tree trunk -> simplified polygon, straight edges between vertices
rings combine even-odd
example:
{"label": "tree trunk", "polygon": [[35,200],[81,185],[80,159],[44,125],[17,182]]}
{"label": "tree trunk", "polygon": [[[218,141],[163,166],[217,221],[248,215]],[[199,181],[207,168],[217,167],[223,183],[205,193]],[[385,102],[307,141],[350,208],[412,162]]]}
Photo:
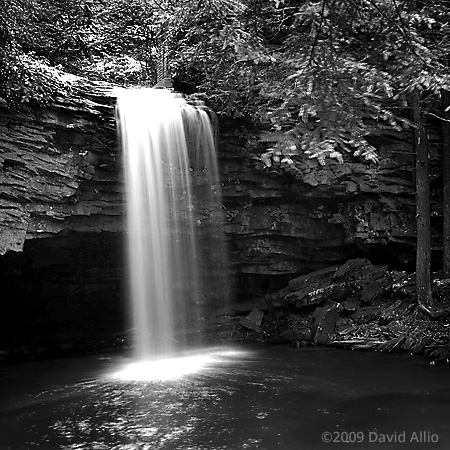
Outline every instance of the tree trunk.
{"label": "tree trunk", "polygon": [[426,313],[432,305],[431,284],[431,238],[430,193],[429,168],[428,149],[427,140],[421,110],[419,92],[414,92],[412,102],[413,121],[415,125],[414,132],[414,144],[416,155],[416,213],[417,235],[416,268],[416,287],[418,307]]}
{"label": "tree trunk", "polygon": [[443,276],[446,278],[450,278],[450,111],[445,112],[445,108],[450,107],[450,92],[446,90],[442,90],[442,105],[444,121],[442,127],[443,155]]}

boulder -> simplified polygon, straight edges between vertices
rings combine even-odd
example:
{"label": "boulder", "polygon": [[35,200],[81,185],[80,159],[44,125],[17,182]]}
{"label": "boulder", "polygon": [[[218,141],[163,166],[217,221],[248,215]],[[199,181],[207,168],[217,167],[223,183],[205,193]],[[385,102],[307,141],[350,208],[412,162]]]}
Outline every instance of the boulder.
{"label": "boulder", "polygon": [[354,303],[353,310],[361,304],[367,304],[374,300],[376,296],[393,283],[386,266],[373,266],[368,259],[352,259],[339,266],[332,266],[292,279],[287,286],[276,293],[267,297],[267,301],[274,307],[278,307],[302,309],[310,309],[322,305],[328,301],[337,301],[345,303],[346,300],[352,299]]}
{"label": "boulder", "polygon": [[254,331],[258,333],[263,333],[263,329],[261,327],[261,323],[264,316],[264,312],[258,309],[254,309],[245,317],[241,317],[239,320],[239,324],[246,328]]}
{"label": "boulder", "polygon": [[354,322],[361,324],[367,323],[379,318],[383,311],[383,308],[379,306],[369,306],[358,309],[354,314],[350,315]]}
{"label": "boulder", "polygon": [[343,309],[342,304],[330,301],[325,305],[316,309],[313,315],[313,340],[315,344],[326,345],[331,344],[335,328],[337,322]]}

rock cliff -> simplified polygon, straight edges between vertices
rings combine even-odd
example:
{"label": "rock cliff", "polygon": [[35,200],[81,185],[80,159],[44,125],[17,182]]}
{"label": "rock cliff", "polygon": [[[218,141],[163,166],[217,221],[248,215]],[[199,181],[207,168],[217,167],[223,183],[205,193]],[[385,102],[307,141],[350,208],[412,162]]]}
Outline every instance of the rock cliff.
{"label": "rock cliff", "polygon": [[[123,292],[126,284],[123,263],[123,188],[120,151],[117,146],[113,86],[72,79],[70,96],[59,99],[48,109],[24,107],[19,111],[0,109],[0,256],[0,276],[4,293],[2,302],[8,306],[1,325],[3,338],[19,326],[32,334],[34,328],[54,326],[61,335],[75,336],[82,327],[84,335],[94,334],[108,322],[117,330],[125,326]],[[270,168],[260,158],[267,145],[258,141],[258,129],[242,121],[220,120],[219,152],[225,227],[230,247],[230,258],[240,300],[256,297],[283,287],[294,277],[356,257],[367,257],[375,263],[387,263],[394,267],[413,263],[415,242],[413,156],[408,132],[374,137],[373,143],[379,151],[380,164],[347,159],[343,164],[330,159],[323,167],[316,161],[293,157],[292,165],[274,161]],[[18,319],[23,310],[39,315],[42,321]],[[81,321],[80,329],[68,324],[75,317]],[[439,226],[439,213],[436,208],[435,226]],[[432,149],[437,148],[439,137],[435,137]]]}
{"label": "rock cliff", "polygon": [[[394,268],[414,269],[415,219],[414,157],[410,133],[388,133],[372,138],[372,144],[377,148],[380,159],[378,164],[347,157],[343,164],[331,159],[323,166],[315,160],[293,156],[290,164],[272,160],[269,168],[259,156],[265,152],[264,143],[256,142],[258,132],[249,128],[239,130],[235,123],[222,123],[221,167],[224,175],[224,193],[227,213],[225,226],[230,237],[233,257],[238,272],[245,281],[241,284],[257,291],[259,285],[262,294],[270,287],[276,288],[286,282],[285,274],[303,274],[356,257],[367,257],[376,263],[387,263]],[[439,189],[439,136],[430,134],[431,158],[435,168],[432,179],[434,188],[433,217],[433,247],[438,255],[440,216],[438,205]],[[244,274],[252,274],[256,285],[250,284]]]}
{"label": "rock cliff", "polygon": [[120,180],[121,174],[116,141],[113,111],[114,100],[111,86],[90,84],[87,91],[83,83],[73,81],[71,98],[61,98],[49,109],[30,108],[26,107],[19,111],[0,109],[0,255],[10,251],[22,251],[26,240],[54,236],[63,231],[120,231],[122,227],[120,218],[122,213],[122,190]]}

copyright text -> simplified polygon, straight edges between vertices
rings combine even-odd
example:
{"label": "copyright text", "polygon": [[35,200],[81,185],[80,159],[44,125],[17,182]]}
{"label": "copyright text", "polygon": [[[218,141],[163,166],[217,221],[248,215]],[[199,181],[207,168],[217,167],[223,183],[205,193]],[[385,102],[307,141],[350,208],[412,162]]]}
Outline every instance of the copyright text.
{"label": "copyright text", "polygon": [[422,430],[409,432],[405,431],[397,431],[390,433],[383,433],[376,431],[326,431],[322,433],[321,438],[324,443],[407,443],[428,443],[433,444],[439,442],[439,437],[437,434]]}

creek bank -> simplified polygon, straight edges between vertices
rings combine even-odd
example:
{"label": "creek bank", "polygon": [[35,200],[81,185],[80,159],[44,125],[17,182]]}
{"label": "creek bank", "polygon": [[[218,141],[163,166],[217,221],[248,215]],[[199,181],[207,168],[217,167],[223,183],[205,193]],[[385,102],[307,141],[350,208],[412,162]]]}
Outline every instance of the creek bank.
{"label": "creek bank", "polygon": [[442,279],[439,273],[433,274],[433,294],[434,304],[432,317],[416,308],[415,275],[402,271],[390,270],[384,265],[374,266],[368,259],[358,258],[292,279],[285,288],[248,303],[238,311],[233,339],[248,342],[263,342],[267,344],[289,344],[295,347],[311,345],[326,345],[354,350],[369,350],[390,352],[402,351],[417,355],[426,355],[431,359],[431,363],[448,362],[450,358],[450,279]]}
{"label": "creek bank", "polygon": [[[434,273],[432,286],[434,302],[433,317],[420,311],[416,304],[414,274],[390,269],[385,265],[373,265],[368,259],[357,258],[294,278],[283,288],[258,298],[234,303],[230,306],[209,311],[198,325],[205,333],[205,344],[214,344],[235,342],[254,343],[263,343],[267,345],[289,345],[296,348],[307,346],[322,345],[362,351],[407,352],[428,357],[432,364],[450,361],[450,279],[443,279],[440,273]],[[115,332],[107,325],[108,330],[99,327],[100,315],[88,314],[89,321],[75,320],[71,328],[48,329],[49,323],[35,325],[33,329],[34,338],[23,343],[14,340],[0,348],[0,362],[31,360],[63,356],[116,351],[128,351],[132,346],[132,330],[124,328],[124,323],[114,325]],[[42,329],[36,329],[40,325],[44,326],[47,332],[45,337]],[[80,314],[86,317],[84,308]]]}

